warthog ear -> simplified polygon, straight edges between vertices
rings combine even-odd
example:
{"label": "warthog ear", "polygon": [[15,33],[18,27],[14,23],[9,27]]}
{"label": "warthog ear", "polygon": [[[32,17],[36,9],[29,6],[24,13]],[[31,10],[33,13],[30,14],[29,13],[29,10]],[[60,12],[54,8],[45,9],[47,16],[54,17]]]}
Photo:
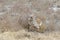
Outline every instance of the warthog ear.
{"label": "warthog ear", "polygon": [[33,19],[33,15],[29,15],[28,21],[32,21],[30,20]]}

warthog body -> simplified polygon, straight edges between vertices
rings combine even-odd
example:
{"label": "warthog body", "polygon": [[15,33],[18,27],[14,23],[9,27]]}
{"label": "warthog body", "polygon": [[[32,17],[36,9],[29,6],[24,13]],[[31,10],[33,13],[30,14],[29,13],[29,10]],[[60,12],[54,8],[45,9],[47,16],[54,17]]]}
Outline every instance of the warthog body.
{"label": "warthog body", "polygon": [[43,32],[47,29],[46,28],[45,24],[43,24],[40,18],[34,15],[24,14],[21,16],[20,17],[19,22],[22,27],[26,28],[30,31],[32,31]]}

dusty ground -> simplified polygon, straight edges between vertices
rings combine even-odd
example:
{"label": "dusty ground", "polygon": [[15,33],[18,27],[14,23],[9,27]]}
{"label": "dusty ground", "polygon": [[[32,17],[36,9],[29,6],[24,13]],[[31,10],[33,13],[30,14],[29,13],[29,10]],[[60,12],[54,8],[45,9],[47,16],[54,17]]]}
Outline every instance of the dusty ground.
{"label": "dusty ground", "polygon": [[[0,40],[60,40],[60,8],[59,10],[60,6],[60,0],[0,0]],[[47,27],[47,31],[43,32],[45,33],[34,32],[30,31],[32,32],[28,32],[28,30],[23,29],[21,25],[19,23],[20,19],[19,21],[19,18],[22,18],[20,17],[28,14],[35,14],[37,16],[41,17]],[[26,17],[22,17],[24,21],[26,18]],[[56,6],[56,5],[59,7],[55,8],[53,7],[57,7]],[[22,22],[24,23],[27,21],[23,22],[25,21]],[[43,19],[44,18],[46,19]],[[55,5],[55,6],[54,6],[54,5]]]}

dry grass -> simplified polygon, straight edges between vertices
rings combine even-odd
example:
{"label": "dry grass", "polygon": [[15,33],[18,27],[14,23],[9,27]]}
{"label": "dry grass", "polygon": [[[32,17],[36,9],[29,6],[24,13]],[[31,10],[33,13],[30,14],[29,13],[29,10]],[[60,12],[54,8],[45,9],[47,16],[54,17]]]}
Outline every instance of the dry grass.
{"label": "dry grass", "polygon": [[5,32],[1,34],[0,35],[0,40],[60,40],[60,32],[54,32],[46,33],[42,33],[32,32],[28,32],[24,30],[19,30],[21,31],[13,32]]}

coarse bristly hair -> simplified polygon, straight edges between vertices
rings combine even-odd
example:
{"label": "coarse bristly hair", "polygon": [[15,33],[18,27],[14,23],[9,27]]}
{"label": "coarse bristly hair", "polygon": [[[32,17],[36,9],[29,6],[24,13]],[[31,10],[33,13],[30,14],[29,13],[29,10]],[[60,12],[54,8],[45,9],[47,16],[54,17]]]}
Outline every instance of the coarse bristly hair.
{"label": "coarse bristly hair", "polygon": [[[42,21],[38,18],[40,17],[38,17],[33,14],[29,15],[31,14],[22,14],[19,19],[20,26],[21,25],[23,28],[27,28],[29,30],[39,31],[37,32],[41,31],[39,32],[45,31],[46,27],[47,26],[42,25]],[[41,30],[40,31],[40,29],[41,29]]]}

